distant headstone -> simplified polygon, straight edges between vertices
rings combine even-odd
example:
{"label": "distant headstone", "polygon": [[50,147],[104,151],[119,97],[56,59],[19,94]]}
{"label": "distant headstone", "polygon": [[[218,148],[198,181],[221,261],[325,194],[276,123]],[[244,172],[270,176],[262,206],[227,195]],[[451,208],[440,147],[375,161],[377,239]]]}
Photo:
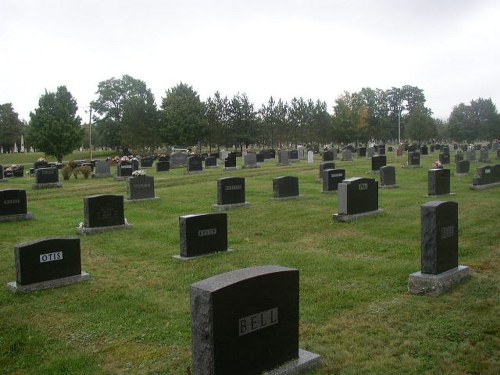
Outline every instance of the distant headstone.
{"label": "distant headstone", "polygon": [[213,206],[215,209],[222,210],[240,207],[247,207],[251,205],[245,201],[245,179],[240,177],[228,177],[226,178],[218,178],[217,183],[217,204]]}
{"label": "distant headstone", "polygon": [[273,195],[274,199],[288,199],[299,198],[299,184],[298,177],[292,176],[282,176],[273,178]]}
{"label": "distant headstone", "polygon": [[330,150],[325,150],[323,153],[323,161],[331,161],[335,160],[335,156],[334,151],[333,149],[328,149]]}
{"label": "distant headstone", "polygon": [[379,155],[383,155],[387,154],[385,152],[385,145],[383,144],[381,144],[377,146],[377,152]]}
{"label": "distant headstone", "polygon": [[380,181],[381,187],[388,188],[397,188],[400,186],[396,184],[396,171],[394,166],[384,166],[380,168]]}
{"label": "distant headstone", "polygon": [[84,197],[84,221],[77,229],[77,233],[85,235],[115,229],[125,229],[133,227],[126,222],[124,215],[124,203],[123,196],[117,195],[104,195],[97,195]]}
{"label": "distant headstone", "polygon": [[368,158],[372,158],[375,154],[375,148],[372,146],[368,148],[366,152],[366,157]]}
{"label": "distant headstone", "polygon": [[108,161],[96,161],[95,166],[95,178],[102,178],[111,177],[110,162]]}
{"label": "distant headstone", "polygon": [[428,146],[424,145],[420,147],[420,151],[421,155],[427,155],[429,154],[429,150]]}
{"label": "distant headstone", "polygon": [[378,183],[376,180],[367,178],[354,177],[343,181],[344,182],[338,184],[339,208],[339,213],[332,216],[335,221],[352,221],[364,216],[370,216],[379,214],[384,211],[378,208]]}
{"label": "distant headstone", "polygon": [[372,172],[377,172],[381,169],[380,168],[386,165],[386,155],[380,155],[376,156],[373,156],[371,159],[371,168]]}
{"label": "distant headstone", "polygon": [[236,153],[229,153],[225,159],[224,163],[225,165],[225,170],[235,170],[237,169],[236,164]]}
{"label": "distant headstone", "polygon": [[320,162],[319,167],[319,178],[322,179],[324,170],[329,169],[335,169],[335,162],[331,161],[326,161],[328,162]]}
{"label": "distant headstone", "polygon": [[299,160],[298,154],[298,150],[290,150],[289,153],[289,161],[292,162],[298,162]]}
{"label": "distant headstone", "polygon": [[428,196],[450,195],[450,169],[430,169],[428,172]]}
{"label": "distant headstone", "polygon": [[129,201],[137,201],[159,199],[155,195],[154,177],[148,176],[136,176],[138,177],[133,177],[127,180],[127,193]]}
{"label": "distant headstone", "polygon": [[135,171],[139,169],[139,161],[138,159],[134,157],[135,158],[130,159],[130,163],[132,164],[132,172]]}
{"label": "distant headstone", "polygon": [[349,149],[344,149],[342,152],[342,161],[353,161],[352,155],[352,151]]}
{"label": "distant headstone", "polygon": [[162,161],[160,160],[156,162],[156,171],[159,172],[165,172],[170,171],[170,161]]}
{"label": "distant headstone", "polygon": [[481,147],[479,160],[481,162],[489,162],[489,151],[486,147],[483,147],[482,149]]}
{"label": "distant headstone", "polygon": [[79,238],[47,238],[15,246],[16,276],[16,281],[12,282],[7,285],[10,290],[14,292],[27,292],[37,290],[59,287],[81,282],[89,279],[89,275],[81,271],[81,265],[80,242]]}
{"label": "distant headstone", "polygon": [[463,152],[460,151],[455,154],[455,163],[459,163],[457,162],[464,160],[464,157]]}
{"label": "distant headstone", "polygon": [[455,176],[468,176],[470,173],[470,162],[467,160],[461,160],[457,162],[456,163],[456,171]]}
{"label": "distant headstone", "polygon": [[256,154],[256,162],[260,164],[260,163],[264,163],[265,161],[265,154],[260,152]]}
{"label": "distant headstone", "polygon": [[314,152],[312,151],[308,151],[307,156],[308,164],[314,164]]}
{"label": "distant headstone", "polygon": [[216,168],[218,167],[217,162],[217,158],[213,156],[208,156],[210,157],[206,157],[204,163],[205,161],[205,168],[208,169],[212,168]]}
{"label": "distant headstone", "polygon": [[358,150],[358,157],[366,157],[366,153],[367,151],[366,147],[359,147]]}
{"label": "distant headstone", "polygon": [[471,162],[475,162],[476,160],[476,150],[474,149],[470,149],[466,151],[466,160],[467,160]]}
{"label": "distant headstone", "polygon": [[424,294],[434,296],[438,296],[445,292],[455,285],[463,281],[470,275],[470,271],[469,267],[458,265],[458,205],[456,202],[432,201],[421,206],[421,271],[410,275],[408,286],[410,293],[417,294]]}
{"label": "distant headstone", "polygon": [[13,221],[30,220],[34,218],[33,214],[27,212],[27,197],[26,190],[12,189],[7,189],[5,190],[0,190],[0,222]]}
{"label": "distant headstone", "polygon": [[442,152],[440,153],[439,154],[439,160],[442,165],[450,164],[450,156],[449,152],[447,153]]}
{"label": "distant headstone", "polygon": [[62,187],[62,185],[59,181],[59,170],[56,168],[40,168],[35,170],[35,183],[33,186],[34,189],[57,188]]}
{"label": "distant headstone", "polygon": [[496,151],[496,159],[499,160],[500,160],[500,149],[499,147]]}
{"label": "distant headstone", "polygon": [[301,160],[305,160],[306,158],[304,146],[298,146],[297,149],[298,155],[298,159]]}
{"label": "distant headstone", "polygon": [[227,213],[210,213],[208,214],[185,215],[179,217],[180,239],[180,258],[184,259],[196,257],[209,254],[228,250]]}
{"label": "distant headstone", "polygon": [[175,169],[173,168],[178,168],[185,167],[187,164],[188,155],[185,153],[180,152],[182,153],[174,153],[170,155],[170,168]]}
{"label": "distant headstone", "polygon": [[5,182],[6,180],[4,178],[4,170],[2,165],[0,165],[0,182]]}
{"label": "distant headstone", "polygon": [[254,153],[247,153],[244,157],[244,168],[257,168],[261,166],[257,164],[257,155]]}
{"label": "distant headstone", "polygon": [[299,270],[277,266],[260,266],[233,271],[218,275],[196,283],[191,286],[191,314],[193,374],[200,375],[216,374],[221,375],[257,375],[269,370],[273,374],[297,374],[320,366],[320,356],[302,350],[298,348],[299,333]]}
{"label": "distant headstone", "polygon": [[485,166],[477,169],[476,175],[473,180],[473,187],[476,187],[488,185],[496,186],[496,185],[500,184],[500,165],[493,166]]}
{"label": "distant headstone", "polygon": [[323,193],[329,193],[338,191],[338,184],[345,180],[345,176],[346,174],[345,169],[323,169]]}
{"label": "distant headstone", "polygon": [[415,151],[416,152],[409,152],[408,155],[408,167],[413,168],[417,167],[421,167],[420,162],[420,153]]}
{"label": "distant headstone", "polygon": [[278,165],[289,165],[289,155],[288,151],[284,150],[281,150],[278,154]]}
{"label": "distant headstone", "polygon": [[131,177],[134,170],[134,168],[131,161],[121,161],[117,166],[117,176],[115,177],[122,178],[127,178]]}
{"label": "distant headstone", "polygon": [[140,159],[141,168],[149,168],[153,166],[154,158],[152,157],[144,157]]}
{"label": "distant headstone", "polygon": [[186,172],[189,174],[193,174],[202,173],[203,171],[203,162],[202,158],[196,155],[188,157],[187,162]]}

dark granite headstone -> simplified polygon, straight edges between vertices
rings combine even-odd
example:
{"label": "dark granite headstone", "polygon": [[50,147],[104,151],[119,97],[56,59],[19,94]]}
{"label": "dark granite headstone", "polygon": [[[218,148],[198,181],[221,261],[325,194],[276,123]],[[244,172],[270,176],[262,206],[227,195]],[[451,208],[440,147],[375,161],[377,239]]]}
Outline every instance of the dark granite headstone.
{"label": "dark granite headstone", "polygon": [[421,272],[435,275],[452,269],[458,267],[458,205],[456,202],[432,201],[421,206]]}
{"label": "dark granite headstone", "polygon": [[470,162],[467,160],[461,160],[456,163],[456,173],[459,174],[469,174],[470,170]]}
{"label": "dark granite headstone", "polygon": [[148,176],[139,176],[128,179],[127,184],[127,192],[129,200],[142,199],[155,199],[155,192],[154,177]]}
{"label": "dark granite headstone", "polygon": [[156,171],[159,172],[165,172],[170,170],[170,161],[157,161],[156,166]]}
{"label": "dark granite headstone", "polygon": [[477,168],[477,170],[476,175],[473,180],[473,185],[480,185],[491,184],[500,181],[496,179],[494,167],[490,166],[483,166],[485,167]]}
{"label": "dark granite headstone", "polygon": [[279,177],[273,178],[273,195],[275,199],[284,198],[299,197],[299,184],[298,177],[292,176],[283,176]]}
{"label": "dark granite headstone", "polygon": [[371,170],[374,171],[379,171],[381,167],[385,166],[386,164],[386,155],[380,155],[376,156],[373,156],[371,159]]}
{"label": "dark granite headstone", "polygon": [[396,184],[396,171],[394,166],[384,166],[380,168],[380,180],[381,186],[389,187],[390,186],[395,186]]}
{"label": "dark granite headstone", "polygon": [[203,171],[203,161],[201,157],[194,155],[196,156],[192,156],[188,157],[187,168],[187,172],[190,173],[198,173]]}
{"label": "dark granite headstone", "polygon": [[11,189],[5,190],[0,190],[0,216],[18,215],[22,215],[27,214],[27,196],[25,190]]}
{"label": "dark granite headstone", "polygon": [[346,173],[344,169],[323,169],[323,192],[329,192],[338,190],[338,184],[342,182],[345,178]]}
{"label": "dark granite headstone", "polygon": [[436,147],[434,146],[436,145],[431,145],[430,148],[430,152],[435,152]]}
{"label": "dark granite headstone", "polygon": [[124,214],[124,205],[123,196],[115,195],[96,195],[92,196],[84,197],[84,228],[92,228],[125,225]]}
{"label": "dark granite headstone", "polygon": [[335,160],[334,150],[330,149],[323,152],[323,161],[331,161]]}
{"label": "dark granite headstone", "polygon": [[227,224],[227,213],[210,213],[208,214],[187,215],[179,217],[180,235],[180,256],[184,258],[194,257],[217,252],[226,251],[228,247]]}
{"label": "dark granite headstone", "polygon": [[59,181],[59,172],[57,168],[39,168],[35,170],[35,183],[38,184],[51,184],[58,183]]}
{"label": "dark granite headstone", "polygon": [[216,374],[221,375],[256,375],[275,368],[299,356],[298,340],[299,336],[299,270],[276,266],[261,266],[237,270],[209,278],[191,285],[191,313],[193,364],[193,374],[200,375]]}
{"label": "dark granite headstone", "polygon": [[77,238],[47,238],[27,243],[15,245],[16,273],[16,282],[20,285],[25,285],[77,275],[81,274],[80,240]]}
{"label": "dark granite headstone", "polygon": [[234,153],[229,153],[225,159],[224,161],[226,170],[227,169],[235,169],[236,167],[236,154]]}
{"label": "dark granite headstone", "polygon": [[358,150],[358,157],[366,157],[366,147],[359,147]]}
{"label": "dark granite headstone", "polygon": [[245,179],[238,177],[228,177],[226,178],[218,178],[217,183],[217,204],[220,205],[236,204],[245,203]]}
{"label": "dark granite headstone", "polygon": [[134,169],[132,163],[128,161],[122,161],[121,163],[117,165],[117,176],[120,177],[131,177]]}
{"label": "dark granite headstone", "polygon": [[449,146],[442,146],[441,148],[441,152],[445,154],[449,154],[450,152]]}
{"label": "dark granite headstone", "polygon": [[385,145],[383,144],[377,146],[377,153],[380,155],[385,155]]}
{"label": "dark granite headstone", "polygon": [[350,215],[363,213],[371,211],[378,211],[378,183],[376,180],[367,178],[354,177],[343,181],[344,182],[338,184],[339,206],[339,214]]}
{"label": "dark granite headstone", "polygon": [[153,161],[154,161],[153,157],[143,157],[140,162],[141,166],[141,168],[149,168],[153,166]]}
{"label": "dark granite headstone", "polygon": [[323,174],[324,170],[329,169],[335,169],[335,162],[331,161],[328,161],[324,162],[320,162],[319,167],[319,177],[320,179],[323,178]]}
{"label": "dark granite headstone", "polygon": [[299,159],[298,150],[290,150],[289,153],[289,160],[293,162],[298,161]]}
{"label": "dark granite headstone", "polygon": [[139,160],[136,158],[132,158],[130,161],[130,162],[132,165],[132,172],[138,170],[139,168]]}
{"label": "dark granite headstone", "polygon": [[36,170],[40,168],[48,168],[49,166],[48,162],[44,160],[40,160],[42,161],[36,161],[33,165],[34,170]]}
{"label": "dark granite headstone", "polygon": [[205,164],[205,168],[213,168],[217,167],[217,158],[213,156],[208,156],[210,157],[206,157],[204,162]]}
{"label": "dark granite headstone", "polygon": [[439,155],[439,160],[442,165],[449,164],[450,164],[450,156],[449,152],[447,153],[443,153],[442,151]]}
{"label": "dark granite headstone", "polygon": [[421,155],[427,155],[429,154],[429,150],[428,146],[424,145],[420,147],[420,151]]}
{"label": "dark granite headstone", "polygon": [[4,181],[4,170],[2,165],[0,165],[0,181]]}
{"label": "dark granite headstone", "polygon": [[188,155],[185,153],[172,153],[170,157],[170,167],[173,168],[178,168],[186,166],[187,164]]}
{"label": "dark granite headstone", "polygon": [[450,194],[450,169],[430,169],[428,172],[428,195],[431,196],[442,195],[446,195]]}
{"label": "dark granite headstone", "polygon": [[256,162],[259,163],[264,163],[265,161],[265,154],[263,153],[257,153],[256,156]]}
{"label": "dark granite headstone", "polygon": [[420,153],[418,152],[409,152],[408,155],[408,165],[413,166],[420,166]]}
{"label": "dark granite headstone", "polygon": [[455,163],[459,163],[457,162],[464,160],[464,156],[462,152],[457,152],[455,155]]}

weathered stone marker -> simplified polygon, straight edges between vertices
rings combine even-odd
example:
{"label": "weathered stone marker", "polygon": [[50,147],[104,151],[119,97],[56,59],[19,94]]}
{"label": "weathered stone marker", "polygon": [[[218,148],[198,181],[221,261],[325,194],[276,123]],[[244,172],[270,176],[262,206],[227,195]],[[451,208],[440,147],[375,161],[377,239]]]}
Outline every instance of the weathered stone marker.
{"label": "weathered stone marker", "polygon": [[299,319],[299,270],[277,266],[261,266],[242,269],[218,275],[191,285],[191,306],[193,371],[193,375],[206,375],[210,374],[225,375],[254,375],[282,367],[289,367],[289,372],[275,372],[281,374],[296,374],[306,369],[312,369],[320,366],[320,356],[298,349]]}

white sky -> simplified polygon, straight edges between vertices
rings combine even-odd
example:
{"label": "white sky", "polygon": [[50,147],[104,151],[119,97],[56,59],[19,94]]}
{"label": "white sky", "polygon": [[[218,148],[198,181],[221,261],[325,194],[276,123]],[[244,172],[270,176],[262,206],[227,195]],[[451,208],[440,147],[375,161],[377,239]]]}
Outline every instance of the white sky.
{"label": "white sky", "polygon": [[294,97],[326,101],[331,113],[335,99],[345,91],[355,92],[364,87],[387,89],[408,84],[424,90],[427,102],[436,117],[446,119],[455,105],[479,98],[491,98],[500,111],[500,1],[496,0],[173,0],[0,0],[0,104],[11,102],[22,119],[29,120],[29,113],[37,107],[39,98],[46,90],[55,91],[58,86],[65,84],[79,104],[81,119],[89,120],[83,109],[96,97],[97,84],[101,81],[127,74],[144,81],[154,94],[159,105],[166,90],[182,82],[191,85],[203,101],[217,91],[229,97],[245,91],[257,109],[272,96],[289,102]]}

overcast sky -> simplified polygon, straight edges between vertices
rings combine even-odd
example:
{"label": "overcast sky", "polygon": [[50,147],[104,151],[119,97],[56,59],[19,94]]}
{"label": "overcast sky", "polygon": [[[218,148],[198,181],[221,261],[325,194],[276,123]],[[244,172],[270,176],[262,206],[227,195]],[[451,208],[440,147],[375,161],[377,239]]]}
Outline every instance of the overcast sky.
{"label": "overcast sky", "polygon": [[436,117],[447,119],[454,105],[480,98],[491,98],[500,111],[500,1],[492,0],[204,0],[0,0],[0,104],[10,102],[23,120],[28,120],[45,90],[54,91],[61,85],[65,85],[77,101],[84,121],[89,119],[83,110],[96,96],[97,85],[101,81],[127,74],[144,81],[154,94],[158,105],[167,90],[182,82],[192,86],[204,101],[218,90],[227,97],[245,92],[258,109],[271,96],[289,101],[294,97],[326,101],[330,113],[335,101],[344,91],[355,92],[364,87],[387,89],[408,84],[424,90],[427,102]]}

